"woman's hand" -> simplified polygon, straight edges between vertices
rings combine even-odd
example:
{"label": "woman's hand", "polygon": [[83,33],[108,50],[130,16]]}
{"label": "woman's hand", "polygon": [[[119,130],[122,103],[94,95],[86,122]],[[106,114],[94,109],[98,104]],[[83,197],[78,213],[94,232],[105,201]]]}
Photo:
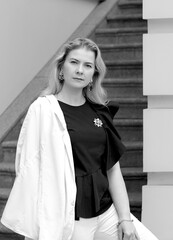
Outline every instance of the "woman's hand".
{"label": "woman's hand", "polygon": [[119,240],[140,240],[139,236],[133,223],[133,222],[128,221],[124,221],[120,223],[118,227],[118,230]]}

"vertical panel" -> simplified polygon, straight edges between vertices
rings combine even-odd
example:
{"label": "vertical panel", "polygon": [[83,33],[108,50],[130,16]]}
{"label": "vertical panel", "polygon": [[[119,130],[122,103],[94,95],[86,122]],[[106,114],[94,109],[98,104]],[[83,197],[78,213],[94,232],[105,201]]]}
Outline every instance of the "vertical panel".
{"label": "vertical panel", "polygon": [[144,48],[143,57],[143,71],[144,75],[143,84],[144,95],[172,95],[173,93],[173,72],[172,68],[173,64],[173,34],[171,33],[169,34],[145,34],[143,38],[143,50]]}
{"label": "vertical panel", "polygon": [[173,10],[172,12],[173,6],[173,1],[171,0],[143,0],[143,13],[144,19],[159,18],[173,18]]}
{"label": "vertical panel", "polygon": [[152,231],[154,232],[157,237],[161,240],[171,240],[173,239],[173,235],[172,231],[173,227],[173,196],[173,186],[147,186],[143,187],[143,201],[142,199],[143,205],[143,211],[142,220],[144,224],[145,225]]}
{"label": "vertical panel", "polygon": [[173,171],[173,109],[148,109],[144,111],[144,164],[143,162],[144,171],[149,172],[168,172]]}

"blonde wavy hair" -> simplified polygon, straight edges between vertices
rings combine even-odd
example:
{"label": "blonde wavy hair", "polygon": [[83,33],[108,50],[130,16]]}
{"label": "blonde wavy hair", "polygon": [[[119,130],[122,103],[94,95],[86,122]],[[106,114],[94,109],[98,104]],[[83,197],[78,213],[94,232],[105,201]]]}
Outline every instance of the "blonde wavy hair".
{"label": "blonde wavy hair", "polygon": [[101,52],[96,43],[95,44],[92,40],[85,38],[77,38],[72,41],[70,41],[64,44],[60,51],[60,52],[56,58],[53,63],[53,67],[48,81],[48,85],[46,89],[41,93],[41,97],[42,96],[53,94],[58,94],[61,90],[63,85],[60,74],[62,67],[68,55],[72,50],[82,48],[86,48],[86,49],[94,52],[95,54],[95,70],[93,76],[93,80],[92,91],[90,91],[89,86],[86,86],[83,90],[84,95],[92,101],[99,104],[103,104],[105,105],[107,101],[107,96],[106,92],[102,86],[102,82],[105,76],[106,72],[106,67],[103,60],[101,56]]}

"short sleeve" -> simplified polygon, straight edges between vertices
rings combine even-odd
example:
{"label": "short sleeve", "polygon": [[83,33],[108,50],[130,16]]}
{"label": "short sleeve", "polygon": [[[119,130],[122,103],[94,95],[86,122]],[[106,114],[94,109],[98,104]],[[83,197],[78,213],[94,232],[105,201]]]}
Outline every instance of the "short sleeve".
{"label": "short sleeve", "polygon": [[107,141],[106,154],[105,162],[106,166],[106,170],[108,170],[111,168],[118,162],[125,151],[126,150],[125,146],[121,140],[121,137],[114,125],[113,120],[113,119],[115,115],[118,111],[119,107],[115,102],[111,101],[112,102],[109,102],[107,106],[99,110],[98,112],[104,123],[104,127],[106,132]]}

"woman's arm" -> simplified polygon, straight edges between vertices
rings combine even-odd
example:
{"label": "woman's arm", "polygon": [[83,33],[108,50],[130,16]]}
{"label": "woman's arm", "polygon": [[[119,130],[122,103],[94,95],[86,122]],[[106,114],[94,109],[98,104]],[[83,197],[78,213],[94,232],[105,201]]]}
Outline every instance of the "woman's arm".
{"label": "woman's arm", "polygon": [[123,219],[129,219],[130,221],[130,210],[128,197],[126,188],[125,184],[120,168],[119,162],[118,162],[107,172],[109,184],[109,188],[114,204],[118,213],[119,219],[120,222]]}
{"label": "woman's arm", "polygon": [[120,168],[119,162],[117,162],[111,169],[107,171],[108,180],[109,182],[109,189],[113,202],[118,214],[119,218],[119,224],[120,222],[119,229],[119,236],[120,240],[125,239],[123,240],[134,239],[139,239],[139,237],[132,222],[127,220],[131,220],[130,214],[130,210],[129,201],[125,184]]}

